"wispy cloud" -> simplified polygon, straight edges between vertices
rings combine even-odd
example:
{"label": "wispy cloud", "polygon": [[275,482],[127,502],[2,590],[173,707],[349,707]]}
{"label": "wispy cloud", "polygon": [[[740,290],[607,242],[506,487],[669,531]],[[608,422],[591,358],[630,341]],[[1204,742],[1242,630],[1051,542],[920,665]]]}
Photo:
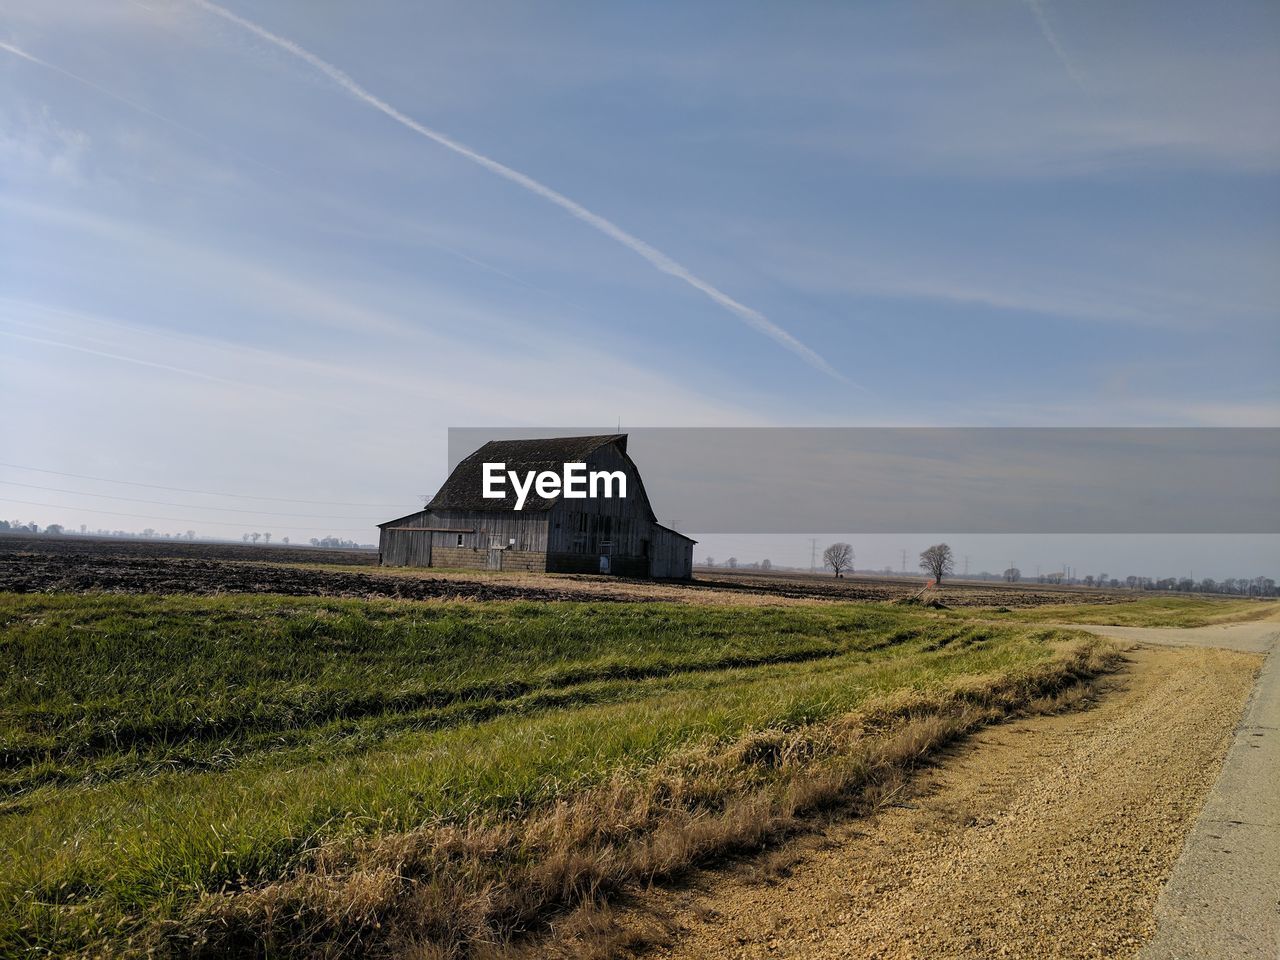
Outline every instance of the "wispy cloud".
{"label": "wispy cloud", "polygon": [[740,302],[693,273],[664,253],[600,215],[535,179],[464,145],[449,137],[420,123],[368,91],[342,70],[295,43],[208,0],[191,0],[195,5],[240,27],[302,60],[322,73],[353,96],[409,129],[555,205],[639,255],[657,269],[681,280],[736,316],[750,327],[772,339],[823,373],[840,380],[844,379],[822,356],[756,310]]}
{"label": "wispy cloud", "polygon": [[[623,406],[617,414],[658,423],[692,420],[746,425],[760,418],[704,396],[661,373],[608,358],[587,346],[577,345],[540,349],[536,340],[518,341],[520,349],[511,357],[497,356],[467,340],[438,337],[409,349],[398,343],[389,354],[379,349],[349,352],[339,359],[309,356],[294,348],[261,347],[216,335],[141,324],[52,303],[0,296],[0,336],[232,386],[235,390],[207,392],[204,398],[219,398],[239,410],[287,410],[300,419],[310,410],[343,411],[366,419],[391,406],[410,423],[423,424],[418,411],[429,408],[433,426],[475,418],[495,422],[511,420],[533,384],[554,379],[558,365],[567,358],[577,369],[595,371],[583,386],[599,395],[614,387],[627,395],[664,399]],[[576,393],[549,399],[545,422],[569,422],[581,411]],[[455,358],[455,367],[423,378],[418,358],[423,352]],[[490,373],[490,385],[483,393],[458,402],[475,384],[471,371],[482,366]],[[95,365],[93,375],[103,393],[113,393],[111,365]],[[170,357],[192,357],[194,369],[167,362]],[[173,414],[183,402],[171,393],[168,413]]]}

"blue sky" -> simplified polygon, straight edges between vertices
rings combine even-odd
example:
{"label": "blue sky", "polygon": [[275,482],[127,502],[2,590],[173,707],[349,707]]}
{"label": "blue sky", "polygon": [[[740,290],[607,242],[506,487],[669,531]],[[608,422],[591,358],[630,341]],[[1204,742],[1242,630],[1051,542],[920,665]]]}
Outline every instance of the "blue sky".
{"label": "blue sky", "polygon": [[[567,198],[624,233],[623,243],[527,187],[407,128],[279,44],[191,0],[2,0],[0,13],[0,271],[0,443],[12,464],[176,487],[332,501],[411,507],[442,478],[446,427],[483,424],[764,425],[1279,425],[1280,287],[1280,8],[1271,3],[486,4],[235,2],[224,8],[324,59],[393,109]],[[58,506],[0,503],[0,516],[238,534],[238,518],[195,506],[270,507],[268,503],[158,493],[184,507],[149,507],[87,493],[148,497],[135,489],[5,467],[0,478],[85,492],[44,493],[8,485],[0,496]],[[297,537],[365,526],[331,505],[323,517],[275,519]],[[104,510],[172,516],[190,524],[114,518]],[[654,264],[678,263],[700,287]]]}

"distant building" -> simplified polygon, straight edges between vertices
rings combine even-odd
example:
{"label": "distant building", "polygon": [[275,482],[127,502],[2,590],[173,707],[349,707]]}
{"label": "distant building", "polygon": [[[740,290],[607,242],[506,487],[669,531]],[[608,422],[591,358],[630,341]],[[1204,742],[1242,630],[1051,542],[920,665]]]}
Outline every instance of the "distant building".
{"label": "distant building", "polygon": [[[694,540],[658,523],[636,466],[627,453],[626,434],[490,442],[460,462],[433,499],[421,511],[380,524],[379,558],[382,565],[575,573],[604,573],[622,576],[688,579],[691,575]],[[519,512],[509,483],[503,499],[484,498],[484,463],[504,463],[508,471],[560,471],[566,463],[584,463],[589,471],[621,471],[626,477],[626,497],[542,498],[532,489]]]}

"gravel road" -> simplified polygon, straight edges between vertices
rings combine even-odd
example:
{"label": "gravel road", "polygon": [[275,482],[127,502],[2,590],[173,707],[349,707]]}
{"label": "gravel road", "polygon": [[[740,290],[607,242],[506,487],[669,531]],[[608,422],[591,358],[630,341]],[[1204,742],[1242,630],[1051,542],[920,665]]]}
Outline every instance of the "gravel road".
{"label": "gravel road", "polygon": [[674,918],[674,942],[652,954],[672,958],[743,957],[866,958],[1007,957],[1132,957],[1155,933],[1157,900],[1225,758],[1263,658],[1255,652],[1142,646],[1131,649],[1129,667],[1091,710],[1029,719],[990,729],[918,779],[916,793],[871,819],[849,821],[777,852],[769,865],[747,864],[701,877],[686,890],[656,894],[646,909]]}

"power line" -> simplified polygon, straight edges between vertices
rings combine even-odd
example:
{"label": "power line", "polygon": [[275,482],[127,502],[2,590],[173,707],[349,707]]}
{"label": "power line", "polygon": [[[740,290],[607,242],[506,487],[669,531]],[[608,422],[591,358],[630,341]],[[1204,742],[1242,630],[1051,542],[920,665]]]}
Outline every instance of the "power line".
{"label": "power line", "polygon": [[[0,502],[30,505],[68,511],[89,511],[100,514],[150,520],[190,524],[217,525],[238,527],[243,529],[247,522],[231,521],[194,520],[187,518],[161,517],[100,509],[89,507],[80,507],[43,503],[12,498],[0,497]],[[369,528],[354,528],[334,529],[325,527],[327,531],[333,533],[369,533]],[[283,526],[278,529],[308,531],[317,529],[317,525],[311,526]]]}
{"label": "power line", "polygon": [[[360,520],[375,520],[380,518],[337,515],[311,515],[262,511],[246,508],[228,508],[127,497],[48,487],[0,479],[0,484],[16,486],[50,492],[55,492],[140,503],[177,507],[205,511],[249,513],[258,516],[263,516],[318,519]],[[82,509],[95,509],[86,506]]]}
{"label": "power line", "polygon": [[0,463],[0,467],[6,467],[67,477],[165,490],[203,495],[227,497],[235,499],[249,499],[303,504],[372,507],[390,507],[394,509],[394,505],[382,503],[329,501],[237,494],[168,486],[132,481],[77,474],[8,463]]}

